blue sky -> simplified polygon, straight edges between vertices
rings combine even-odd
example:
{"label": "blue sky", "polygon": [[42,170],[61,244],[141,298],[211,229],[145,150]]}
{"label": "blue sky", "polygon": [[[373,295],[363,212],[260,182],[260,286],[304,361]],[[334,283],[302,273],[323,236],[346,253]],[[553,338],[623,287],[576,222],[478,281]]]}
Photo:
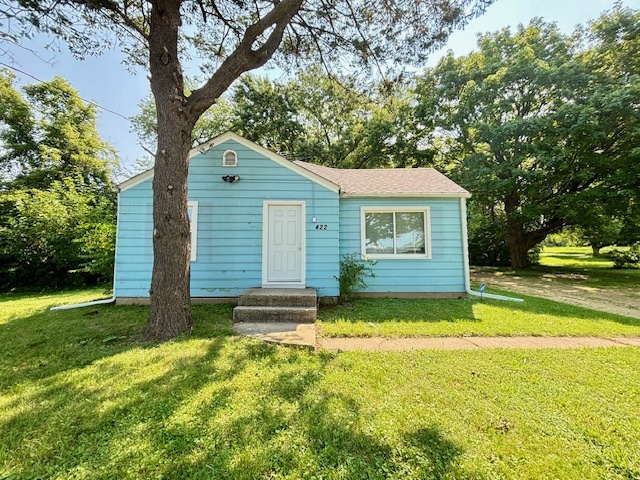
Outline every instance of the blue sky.
{"label": "blue sky", "polygon": [[[117,51],[110,51],[97,58],[88,58],[82,61],[74,59],[62,44],[61,52],[44,48],[49,39],[39,37],[23,44],[28,48],[39,52],[39,58],[25,50],[14,50],[14,66],[42,80],[48,80],[56,74],[66,78],[83,98],[92,100],[105,107],[128,117],[137,114],[139,101],[150,93],[146,72],[131,73],[122,62],[123,56]],[[533,17],[542,17],[546,20],[556,22],[563,31],[571,32],[575,26],[596,18],[601,12],[612,7],[615,0],[497,0],[484,15],[475,19],[462,31],[455,32],[450,38],[446,47],[432,56],[428,65],[433,65],[449,48],[457,55],[466,54],[475,48],[477,34],[497,30],[522,23],[527,24]],[[101,136],[118,150],[124,165],[130,165],[142,156],[149,156],[137,144],[137,136],[130,131],[129,121],[108,112],[101,111],[99,117],[99,129]],[[640,0],[623,0],[623,5],[640,9]],[[19,83],[32,83],[33,79],[17,73]],[[0,62],[9,63],[7,58],[0,57]]]}

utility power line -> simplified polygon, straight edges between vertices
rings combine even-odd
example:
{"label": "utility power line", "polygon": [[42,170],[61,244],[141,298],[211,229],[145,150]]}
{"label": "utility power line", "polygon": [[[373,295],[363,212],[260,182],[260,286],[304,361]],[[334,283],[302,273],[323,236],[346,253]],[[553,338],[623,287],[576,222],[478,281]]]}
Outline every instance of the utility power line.
{"label": "utility power line", "polygon": [[[115,115],[124,119],[131,122],[130,118],[115,111],[101,105],[94,101],[83,98],[78,95],[78,98],[85,102],[93,105],[102,110]],[[1,65],[12,70],[29,77],[41,83],[45,83],[43,81],[33,75],[26,72],[20,69],[0,61],[0,65]],[[64,91],[56,87],[59,91],[65,92]]]}

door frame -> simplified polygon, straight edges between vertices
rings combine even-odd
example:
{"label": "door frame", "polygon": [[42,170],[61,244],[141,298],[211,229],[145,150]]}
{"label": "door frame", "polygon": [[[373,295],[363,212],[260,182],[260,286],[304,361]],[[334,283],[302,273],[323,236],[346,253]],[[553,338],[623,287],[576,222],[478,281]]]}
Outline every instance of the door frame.
{"label": "door frame", "polygon": [[[306,284],[306,202],[298,200],[263,200],[263,226],[262,249],[262,288],[305,288]],[[269,259],[269,230],[270,226],[269,207],[278,205],[289,206],[297,206],[301,207],[300,231],[301,239],[300,278],[300,282],[285,282],[269,281],[269,267],[268,263]]]}

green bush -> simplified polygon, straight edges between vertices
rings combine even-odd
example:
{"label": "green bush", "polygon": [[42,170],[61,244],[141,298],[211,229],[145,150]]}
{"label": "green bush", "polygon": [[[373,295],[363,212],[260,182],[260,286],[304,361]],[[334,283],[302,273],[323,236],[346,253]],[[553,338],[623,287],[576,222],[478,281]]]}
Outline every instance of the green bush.
{"label": "green bush", "polygon": [[640,265],[640,244],[636,244],[625,250],[615,248],[609,251],[607,255],[614,263],[613,269],[617,269],[638,268]]}
{"label": "green bush", "polygon": [[357,290],[364,289],[367,285],[364,277],[375,277],[372,267],[377,263],[377,261],[362,257],[359,253],[353,252],[343,256],[340,262],[340,274],[339,278],[340,296],[343,301],[349,301]]}
{"label": "green bush", "polygon": [[80,271],[95,277],[101,281],[108,281],[112,279],[114,268],[116,225],[112,223],[93,223],[84,225],[85,233],[82,238],[75,239],[74,241],[80,244]]}
{"label": "green bush", "polygon": [[115,208],[113,199],[93,184],[85,184],[82,179],[67,178],[62,181],[54,181],[48,189],[21,189],[3,193],[0,197],[3,213],[0,223],[0,271],[3,277],[0,281],[0,288],[27,286],[57,287],[94,282],[98,280],[108,280],[112,277],[115,239]]}
{"label": "green bush", "polygon": [[469,261],[471,265],[480,266],[509,266],[511,263],[510,254],[510,250],[506,240],[506,226],[503,215],[493,219],[474,211],[470,207],[470,216],[468,226],[468,237]]}

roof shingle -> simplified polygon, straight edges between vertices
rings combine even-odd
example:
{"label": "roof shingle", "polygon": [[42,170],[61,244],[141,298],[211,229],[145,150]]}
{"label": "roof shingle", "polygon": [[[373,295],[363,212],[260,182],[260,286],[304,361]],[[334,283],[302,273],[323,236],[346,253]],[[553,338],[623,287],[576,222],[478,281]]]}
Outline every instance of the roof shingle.
{"label": "roof shingle", "polygon": [[389,169],[339,169],[321,166],[301,161],[293,161],[298,165],[327,180],[340,186],[342,194],[357,196],[441,196],[470,197],[469,192],[433,168]]}

